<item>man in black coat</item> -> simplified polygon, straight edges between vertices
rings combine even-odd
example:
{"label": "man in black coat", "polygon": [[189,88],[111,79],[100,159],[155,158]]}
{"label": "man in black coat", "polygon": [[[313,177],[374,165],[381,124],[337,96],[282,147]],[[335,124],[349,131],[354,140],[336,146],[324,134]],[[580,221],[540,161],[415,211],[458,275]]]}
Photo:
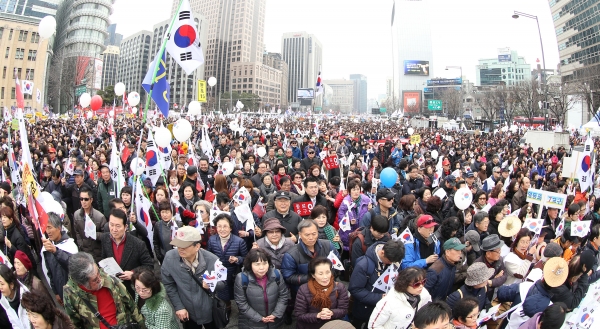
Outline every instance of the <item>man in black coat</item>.
{"label": "man in black coat", "polygon": [[133,274],[133,270],[141,266],[153,270],[154,266],[154,262],[147,250],[144,242],[127,232],[127,215],[121,209],[113,209],[110,214],[109,219],[109,224],[110,234],[105,234],[102,239],[102,259],[113,257],[123,271],[118,277],[123,282],[131,296],[135,297],[135,292],[131,284],[131,278]]}
{"label": "man in black coat", "polygon": [[293,202],[292,210],[305,219],[309,218],[312,210],[316,205],[321,205],[328,209],[328,219],[331,218],[330,209],[328,208],[327,199],[319,194],[318,185],[318,179],[315,177],[308,176],[304,181],[305,194],[297,197]]}

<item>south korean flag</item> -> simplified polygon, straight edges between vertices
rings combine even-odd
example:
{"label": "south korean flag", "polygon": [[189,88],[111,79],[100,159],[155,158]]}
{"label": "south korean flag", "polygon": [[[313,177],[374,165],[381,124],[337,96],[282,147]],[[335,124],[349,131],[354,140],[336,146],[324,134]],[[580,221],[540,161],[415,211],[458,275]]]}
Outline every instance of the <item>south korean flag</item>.
{"label": "south korean flag", "polygon": [[190,6],[189,0],[183,0],[173,22],[174,22],[170,33],[166,36],[167,40],[166,50],[185,71],[188,75],[193,73],[198,67],[204,63],[204,58],[200,43],[198,31]]}

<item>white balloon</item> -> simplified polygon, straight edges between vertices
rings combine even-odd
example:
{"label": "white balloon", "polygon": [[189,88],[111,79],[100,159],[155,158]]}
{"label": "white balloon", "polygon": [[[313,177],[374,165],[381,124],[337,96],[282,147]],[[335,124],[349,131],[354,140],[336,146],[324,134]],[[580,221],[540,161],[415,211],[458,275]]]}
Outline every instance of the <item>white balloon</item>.
{"label": "white balloon", "polygon": [[199,115],[201,112],[201,104],[197,101],[192,101],[188,106],[188,115],[192,116]]}
{"label": "white balloon", "polygon": [[156,144],[160,147],[167,147],[170,143],[172,139],[172,136],[170,131],[166,127],[162,126],[158,128],[157,129],[154,136]]}
{"label": "white balloon", "polygon": [[38,32],[41,38],[48,39],[55,33],[56,29],[56,21],[54,17],[52,16],[45,16],[40,22],[38,26]]}
{"label": "white balloon", "polygon": [[182,142],[186,141],[190,138],[192,131],[192,127],[189,121],[185,119],[180,119],[174,123],[173,128],[173,134],[176,139],[180,142]]}
{"label": "white balloon", "polygon": [[454,198],[455,205],[458,209],[463,210],[467,209],[471,204],[473,200],[473,195],[470,189],[466,187],[465,187],[456,191]]}
{"label": "white balloon", "polygon": [[146,167],[145,163],[141,158],[137,157],[133,159],[130,165],[130,168],[133,173],[138,176],[145,172],[145,167]]}
{"label": "white balloon", "polygon": [[437,159],[439,155],[437,150],[433,150],[431,153],[431,157],[434,159]]}
{"label": "white balloon", "polygon": [[83,93],[80,97],[79,102],[82,107],[84,107],[84,108],[89,106],[91,102],[91,97],[89,93]]}
{"label": "white balloon", "polygon": [[215,84],[216,86],[217,80],[215,77],[210,77],[207,82],[209,83],[207,84],[211,87],[213,87]]}
{"label": "white balloon", "polygon": [[86,118],[89,119],[91,119],[93,117],[93,113],[90,111],[89,110],[86,114]]}
{"label": "white balloon", "polygon": [[408,134],[411,135],[414,133],[414,129],[411,127],[410,126],[407,130]]}
{"label": "white balloon", "polygon": [[270,123],[266,123],[265,125],[267,129],[270,129],[271,126]]}
{"label": "white balloon", "polygon": [[137,107],[133,107],[131,110],[132,114],[136,114],[138,110],[138,108]]}
{"label": "white balloon", "polygon": [[139,93],[138,93],[134,91],[134,92],[129,93],[128,97],[127,99],[130,106],[137,106],[140,102],[140,97]]}
{"label": "white balloon", "polygon": [[120,82],[114,86],[114,91],[117,96],[123,96],[123,95],[125,92],[125,87],[124,83]]}
{"label": "white balloon", "polygon": [[266,149],[264,147],[260,147],[257,149],[257,153],[260,157],[264,157],[266,154]]}
{"label": "white balloon", "polygon": [[232,162],[227,162],[222,164],[223,174],[226,176],[228,176],[232,174],[234,170],[234,163]]}

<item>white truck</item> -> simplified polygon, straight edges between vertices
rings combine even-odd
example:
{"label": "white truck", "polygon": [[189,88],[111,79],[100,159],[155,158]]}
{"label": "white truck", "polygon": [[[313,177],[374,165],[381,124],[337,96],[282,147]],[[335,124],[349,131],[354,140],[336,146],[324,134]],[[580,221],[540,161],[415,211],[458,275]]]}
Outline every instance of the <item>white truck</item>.
{"label": "white truck", "polygon": [[545,150],[550,150],[553,146],[555,150],[562,146],[569,150],[570,148],[569,133],[565,132],[541,131],[530,130],[525,133],[522,139],[521,137],[520,143],[526,146],[530,144],[533,149],[537,151],[540,147]]}

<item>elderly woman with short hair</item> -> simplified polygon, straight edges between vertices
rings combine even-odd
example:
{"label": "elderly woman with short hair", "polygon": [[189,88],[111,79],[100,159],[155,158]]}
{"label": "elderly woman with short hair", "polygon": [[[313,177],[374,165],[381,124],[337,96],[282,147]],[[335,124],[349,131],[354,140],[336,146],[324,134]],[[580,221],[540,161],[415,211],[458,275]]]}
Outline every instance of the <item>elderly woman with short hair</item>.
{"label": "elderly woman with short hair", "polygon": [[140,312],[144,316],[146,329],[178,329],[179,327],[177,319],[174,315],[174,311],[166,297],[165,289],[160,280],[151,270],[145,268],[135,272],[132,278],[132,283],[136,291],[135,298],[136,305],[141,305]]}

